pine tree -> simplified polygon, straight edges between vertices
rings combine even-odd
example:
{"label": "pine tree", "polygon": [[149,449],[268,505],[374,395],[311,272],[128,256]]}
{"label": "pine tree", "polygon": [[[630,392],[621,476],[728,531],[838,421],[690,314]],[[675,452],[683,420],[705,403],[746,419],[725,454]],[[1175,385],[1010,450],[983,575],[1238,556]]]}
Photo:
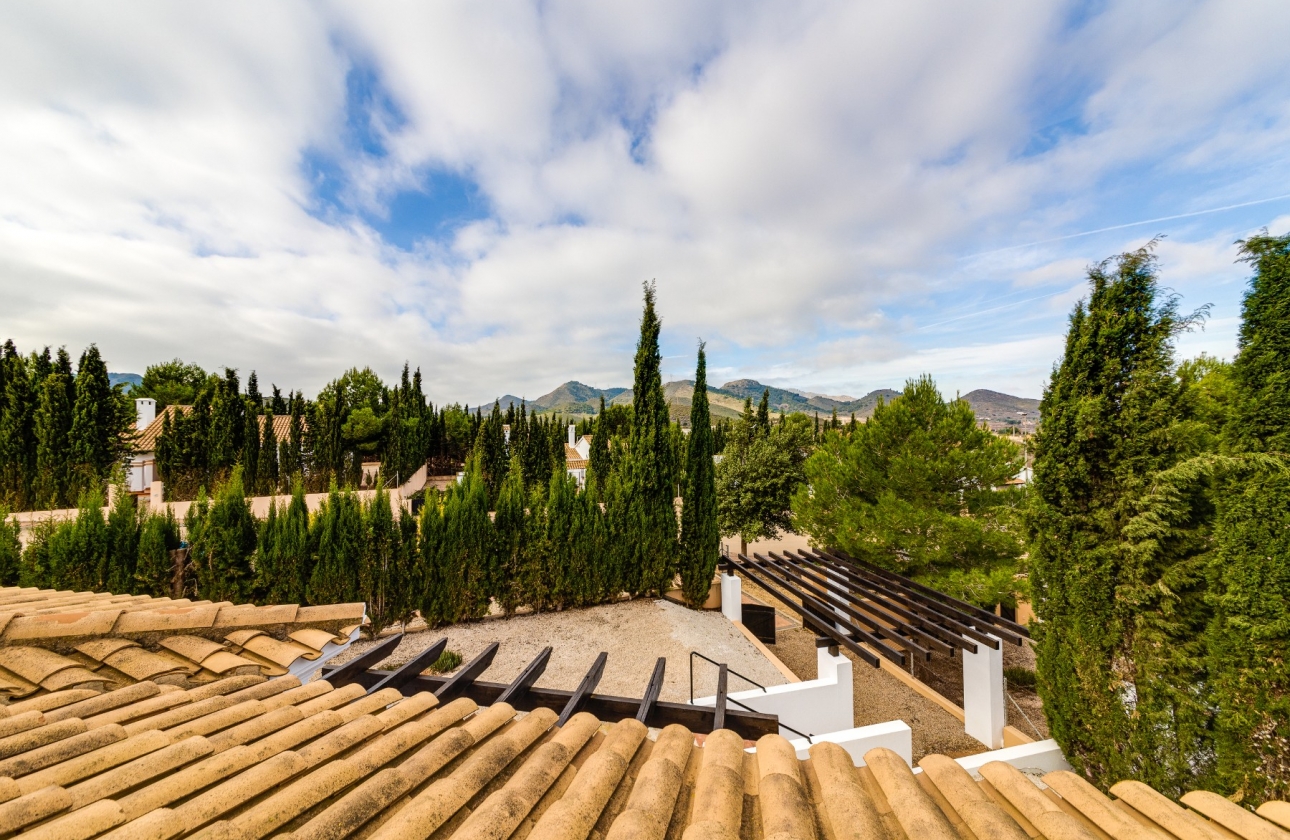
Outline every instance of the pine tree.
{"label": "pine tree", "polygon": [[355,602],[357,595],[358,571],[363,551],[364,532],[361,505],[352,492],[339,490],[333,481],[329,494],[315,520],[317,535],[311,539],[317,547],[317,560],[310,577],[307,594],[309,602],[316,605]]}
{"label": "pine tree", "polygon": [[139,516],[134,497],[127,490],[123,483],[115,485],[115,496],[108,517],[108,550],[105,559],[105,569],[101,575],[106,591],[116,594],[134,594],[134,577],[138,554],[139,532]]}
{"label": "pine tree", "polygon": [[[1168,580],[1168,568],[1145,567],[1125,546],[1124,528],[1154,474],[1178,462],[1178,436],[1172,428],[1182,414],[1179,385],[1173,374],[1173,336],[1186,322],[1178,317],[1176,299],[1160,295],[1155,258],[1147,247],[1090,268],[1091,293],[1072,312],[1063,358],[1055,368],[1041,404],[1042,423],[1033,442],[1035,476],[1028,514],[1032,592],[1040,623],[1037,628],[1039,687],[1052,732],[1070,761],[1090,779],[1104,785],[1133,776],[1153,783],[1177,769],[1159,753],[1143,763],[1142,741],[1151,741],[1154,719],[1137,715],[1134,705],[1153,708],[1151,669],[1164,663],[1148,649],[1187,643],[1170,630],[1157,628],[1149,638],[1137,635],[1138,606],[1170,584],[1174,611],[1189,614],[1188,603],[1200,599],[1196,579]],[[1138,680],[1134,668],[1146,669]]]}
{"label": "pine tree", "polygon": [[48,375],[41,385],[34,423],[36,442],[36,468],[33,484],[36,506],[43,509],[55,509],[65,506],[68,495],[70,477],[68,473],[70,454],[68,438],[71,426],[71,407],[67,400],[67,384],[62,373]]}
{"label": "pine tree", "polygon": [[174,561],[172,553],[180,547],[179,529],[172,512],[167,508],[165,514],[152,513],[143,517],[138,544],[138,555],[134,571],[134,584],[131,591],[155,597],[171,597],[174,578]]}
{"label": "pine tree", "polygon": [[661,325],[655,311],[655,286],[651,283],[644,288],[645,303],[634,367],[633,398],[633,419],[627,453],[626,473],[628,509],[625,513],[633,559],[627,570],[627,584],[633,593],[664,592],[669,587],[675,568],[677,530],[672,481],[675,466],[670,462],[669,415],[661,380],[659,341]]}
{"label": "pine tree", "polygon": [[704,344],[700,342],[695,378],[694,396],[691,407],[691,430],[686,448],[685,491],[683,495],[680,558],[679,562],[683,595],[692,607],[699,608],[706,600],[720,552],[720,537],[717,523],[713,433],[711,424],[706,381],[706,356]]}
{"label": "pine tree", "polygon": [[204,599],[242,603],[250,599],[254,582],[252,560],[257,547],[257,525],[245,496],[241,468],[235,468],[227,481],[217,492],[196,538],[190,534],[191,560],[195,567],[198,594]]}

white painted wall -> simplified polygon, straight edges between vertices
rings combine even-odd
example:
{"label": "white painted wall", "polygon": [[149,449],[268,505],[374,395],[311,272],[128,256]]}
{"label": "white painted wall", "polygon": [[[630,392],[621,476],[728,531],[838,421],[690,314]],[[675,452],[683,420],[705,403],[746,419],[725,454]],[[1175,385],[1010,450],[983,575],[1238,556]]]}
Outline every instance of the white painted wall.
{"label": "white painted wall", "polygon": [[[817,653],[818,678],[813,680],[730,693],[728,697],[757,712],[777,715],[781,723],[812,736],[854,729],[853,662],[842,655],[831,655],[826,648],[818,648]],[[714,706],[716,697],[695,698],[693,705]],[[780,734],[790,738],[800,737],[781,726]],[[742,708],[730,703],[728,708]]]}
{"label": "white painted wall", "polygon": [[1072,769],[1055,740],[1050,739],[1036,742],[980,753],[955,760],[975,778],[980,779],[979,769],[991,761],[1002,761],[1024,771],[1030,771],[1036,774]]}
{"label": "white painted wall", "polygon": [[799,738],[790,739],[799,759],[807,759],[812,743],[831,742],[842,746],[848,753],[857,767],[866,765],[862,757],[869,750],[882,747],[892,750],[902,757],[907,763],[912,765],[912,730],[903,721],[897,720],[862,727],[854,728],[813,737],[811,741]]}
{"label": "white painted wall", "polygon": [[1002,642],[997,650],[977,641],[977,653],[962,652],[964,697],[965,733],[994,750],[1003,747],[1003,730],[1006,725],[1006,713],[1003,681]]}

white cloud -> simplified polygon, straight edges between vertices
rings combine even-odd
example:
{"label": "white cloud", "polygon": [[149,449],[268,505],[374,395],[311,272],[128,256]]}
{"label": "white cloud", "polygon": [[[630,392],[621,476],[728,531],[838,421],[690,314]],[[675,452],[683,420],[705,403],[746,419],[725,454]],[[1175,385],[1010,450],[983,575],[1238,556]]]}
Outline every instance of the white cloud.
{"label": "white cloud", "polygon": [[[1067,9],[1039,4],[827,3],[512,3],[281,3],[266,7],[51,3],[10,8],[0,40],[0,259],[4,329],[24,346],[99,342],[116,370],[174,356],[261,372],[262,379],[312,390],[350,364],[370,364],[389,377],[407,359],[424,367],[434,397],[476,401],[506,391],[536,395],[566,379],[627,383],[642,281],[657,277],[670,372],[686,376],[696,337],[708,338],[713,368],[828,392],[858,393],[928,371],[958,390],[984,387],[1038,395],[1087,265],[1134,241],[1130,232],[997,252],[996,248],[1164,214],[1152,201],[1180,202],[1180,212],[1269,196],[1286,173],[1290,11],[1255,3],[1113,4],[1079,29],[1066,24]],[[390,198],[434,170],[459,171],[477,182],[494,216],[408,253],[391,246],[355,212],[320,206],[304,162],[310,154],[337,159],[350,209],[380,219]],[[1282,208],[1270,206],[1175,226],[1159,248],[1166,281],[1190,302],[1216,301],[1206,347],[1230,340],[1244,272],[1230,243]],[[356,151],[346,110],[346,73],[367,70],[391,103],[375,124],[385,155]],[[1048,145],[1030,149],[1036,130],[1068,120]]]}

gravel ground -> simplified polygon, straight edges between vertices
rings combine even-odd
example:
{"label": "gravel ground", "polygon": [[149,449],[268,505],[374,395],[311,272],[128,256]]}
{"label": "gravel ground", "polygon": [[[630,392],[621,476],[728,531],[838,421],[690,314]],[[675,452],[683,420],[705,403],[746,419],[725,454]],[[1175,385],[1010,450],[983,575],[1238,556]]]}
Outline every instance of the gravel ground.
{"label": "gravel ground", "polygon": [[[390,669],[402,664],[443,636],[448,636],[448,648],[459,652],[466,663],[495,641],[501,643],[495,659],[480,680],[509,683],[548,644],[555,649],[537,686],[574,690],[602,649],[610,654],[596,693],[635,697],[642,696],[659,655],[667,658],[666,680],[660,699],[686,703],[689,698],[689,651],[695,650],[767,686],[786,682],[778,670],[719,611],[695,611],[663,600],[639,600],[582,609],[488,620],[406,635],[395,654],[378,667]],[[715,694],[716,666],[695,660],[695,695],[700,696]],[[336,665],[372,647],[376,642],[365,640],[352,644],[350,651],[335,660]],[[748,687],[731,677],[731,691]]]}

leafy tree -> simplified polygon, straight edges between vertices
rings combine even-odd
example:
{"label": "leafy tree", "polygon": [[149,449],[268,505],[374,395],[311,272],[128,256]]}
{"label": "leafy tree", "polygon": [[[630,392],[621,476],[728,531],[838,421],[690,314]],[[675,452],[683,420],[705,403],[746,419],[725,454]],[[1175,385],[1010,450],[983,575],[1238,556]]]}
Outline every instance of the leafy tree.
{"label": "leafy tree", "polygon": [[624,469],[627,508],[624,513],[632,559],[626,570],[626,584],[634,593],[663,592],[669,587],[675,568],[677,541],[677,527],[673,490],[674,465],[671,461],[669,434],[669,412],[661,382],[659,340],[661,325],[655,311],[655,286],[651,283],[644,286],[644,306],[634,368],[633,397],[633,418]]}
{"label": "leafy tree", "polygon": [[888,404],[879,402],[871,419],[848,438],[830,428],[805,466],[807,482],[791,499],[796,526],[822,545],[833,547],[901,574],[915,577],[981,604],[992,605],[1013,595],[1013,575],[1024,548],[1014,514],[1017,498],[1015,493],[997,490],[1022,468],[1023,460],[1018,446],[978,425],[971,407],[963,400],[944,401],[930,376],[908,381],[902,395]]}
{"label": "leafy tree", "polygon": [[252,559],[257,548],[257,525],[245,496],[241,468],[235,468],[227,481],[216,493],[196,536],[190,532],[191,555],[190,559],[195,569],[198,594],[204,599],[242,603],[250,600],[253,584]]}
{"label": "leafy tree", "polygon": [[67,399],[67,385],[65,374],[57,373],[47,376],[41,384],[34,425],[36,444],[34,487],[35,501],[38,508],[55,509],[65,505],[70,481],[69,468],[70,453],[68,436],[71,428],[71,406]]}
{"label": "leafy tree", "polygon": [[19,534],[20,527],[16,521],[11,522],[9,518],[10,512],[7,507],[0,505],[0,586],[14,586],[19,584],[21,569],[22,552]]}
{"label": "leafy tree", "polygon": [[762,539],[774,539],[782,532],[794,531],[791,506],[792,494],[805,479],[803,463],[810,448],[811,432],[806,424],[793,419],[796,415],[768,430],[762,425],[746,401],[744,414],[731,430],[721,460],[715,471],[718,527],[723,535],[741,537],[741,553],[746,551],[746,542]]}
{"label": "leafy tree", "polygon": [[310,540],[317,547],[317,557],[308,585],[307,596],[310,604],[326,604],[355,602],[358,592],[358,572],[364,550],[364,526],[361,506],[356,496],[351,491],[340,491],[333,482],[329,495],[320,509],[314,523],[316,533]]}
{"label": "leafy tree", "polygon": [[108,549],[105,559],[105,568],[100,576],[107,591],[118,594],[134,593],[134,576],[138,555],[139,535],[139,516],[134,497],[127,491],[123,482],[116,485],[114,498],[108,517]]}
{"label": "leafy tree", "polygon": [[149,397],[156,400],[158,411],[163,411],[168,405],[192,405],[199,391],[209,386],[209,376],[200,366],[184,362],[177,358],[168,362],[147,366],[140,387],[131,392],[134,397]]}
{"label": "leafy tree", "polygon": [[167,508],[164,514],[154,513],[143,516],[139,533],[138,556],[134,570],[134,584],[131,591],[156,597],[171,597],[174,578],[174,562],[172,552],[180,547],[179,529],[172,512]]}
{"label": "leafy tree", "polygon": [[[1165,555],[1129,545],[1125,531],[1149,489],[1154,476],[1176,465],[1195,442],[1180,382],[1173,372],[1173,338],[1190,321],[1178,315],[1176,298],[1160,294],[1155,257],[1148,246],[1089,268],[1090,296],[1073,310],[1064,353],[1040,402],[1043,421],[1034,438],[1034,482],[1027,509],[1033,599],[1040,622],[1037,628],[1039,687],[1052,732],[1073,764],[1100,785],[1135,776],[1167,790],[1178,769],[1176,745],[1166,748],[1151,732],[1159,721],[1152,682],[1170,683],[1177,663],[1169,664],[1170,647],[1183,643],[1198,602],[1203,598],[1201,578]],[[1154,612],[1162,620],[1145,627],[1139,620]]]}
{"label": "leafy tree", "polygon": [[717,521],[717,501],[714,468],[714,445],[706,382],[706,357],[704,344],[699,344],[694,393],[690,412],[691,430],[686,448],[685,491],[683,495],[680,558],[679,562],[683,594],[690,605],[697,608],[705,602],[720,553],[720,536]]}

